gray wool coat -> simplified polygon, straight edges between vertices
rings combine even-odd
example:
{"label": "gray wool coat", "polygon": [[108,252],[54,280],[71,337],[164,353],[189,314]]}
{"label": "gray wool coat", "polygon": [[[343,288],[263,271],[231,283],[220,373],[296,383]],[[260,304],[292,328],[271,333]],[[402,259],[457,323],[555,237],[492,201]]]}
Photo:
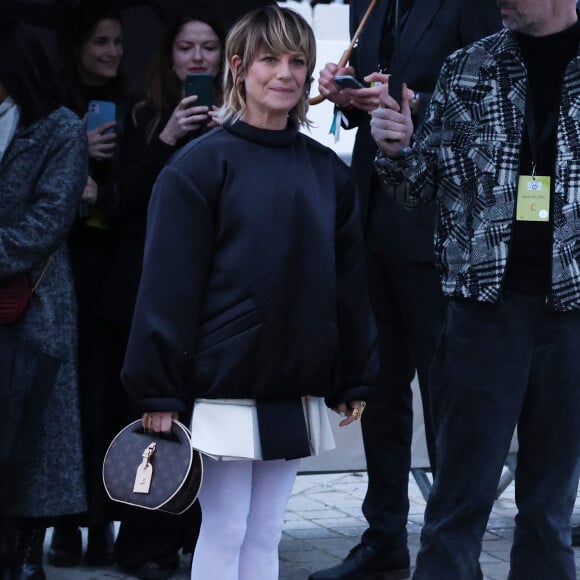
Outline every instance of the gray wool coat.
{"label": "gray wool coat", "polygon": [[66,238],[75,218],[88,174],[88,156],[85,129],[81,121],[68,109],[60,108],[31,126],[19,129],[0,163],[0,279],[22,272],[30,272],[32,282],[36,281],[48,257],[54,254],[54,259],[41,282],[23,319],[5,328],[25,344],[59,359],[60,365],[55,384],[35,432],[35,444],[22,473],[18,471],[18,480],[11,485],[1,515],[21,517],[52,517],[86,511],[76,368],[76,310],[73,284],[66,247]]}

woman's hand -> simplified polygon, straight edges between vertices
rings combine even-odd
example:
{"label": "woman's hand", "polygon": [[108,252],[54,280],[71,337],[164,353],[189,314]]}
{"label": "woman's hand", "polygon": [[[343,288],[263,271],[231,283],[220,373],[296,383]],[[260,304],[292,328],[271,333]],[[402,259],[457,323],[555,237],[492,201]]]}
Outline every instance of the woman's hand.
{"label": "woman's hand", "polygon": [[332,409],[339,414],[347,416],[339,424],[340,427],[346,426],[355,421],[359,421],[361,418],[367,403],[364,401],[350,401],[346,403],[341,403]]}
{"label": "woman's hand", "polygon": [[174,146],[179,140],[190,132],[198,130],[207,124],[209,117],[209,108],[205,106],[195,106],[194,103],[198,99],[197,95],[192,95],[182,99],[173,112],[170,118],[159,136],[161,140],[169,145]]}
{"label": "woman's hand", "polygon": [[219,119],[219,115],[220,107],[218,107],[214,105],[210,111],[208,113],[210,120],[207,125],[208,128],[213,128],[218,126],[221,124]]}
{"label": "woman's hand", "polygon": [[334,77],[338,75],[354,75],[354,71],[353,67],[340,67],[336,64],[332,63],[327,63],[324,69],[320,71],[320,75],[318,83],[318,87],[319,93],[327,99],[339,106],[342,107],[350,105],[350,97],[346,95],[342,89],[334,81]]}
{"label": "woman's hand", "polygon": [[82,195],[81,200],[91,205],[97,202],[98,194],[98,186],[94,179],[89,176]]}
{"label": "woman's hand", "polygon": [[145,430],[152,431],[159,433],[170,433],[173,419],[179,418],[177,412],[163,411],[165,412],[148,412],[143,414],[142,419],[142,423]]}
{"label": "woman's hand", "polygon": [[360,110],[371,112],[379,106],[379,101],[383,85],[388,84],[389,74],[374,72],[363,78],[367,83],[376,83],[375,85],[367,88],[353,89],[343,89],[342,94],[348,98],[351,105]]}
{"label": "woman's hand", "polygon": [[113,127],[116,125],[116,121],[110,121],[99,126],[92,130],[87,132],[87,136],[89,148],[89,157],[98,160],[112,159],[116,145],[116,133],[112,132],[104,135],[104,131]]}

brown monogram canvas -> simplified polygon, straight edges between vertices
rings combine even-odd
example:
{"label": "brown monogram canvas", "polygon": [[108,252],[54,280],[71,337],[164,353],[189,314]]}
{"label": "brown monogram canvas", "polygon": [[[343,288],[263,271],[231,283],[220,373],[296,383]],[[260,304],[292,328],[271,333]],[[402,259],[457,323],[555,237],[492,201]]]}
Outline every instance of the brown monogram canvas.
{"label": "brown monogram canvas", "polygon": [[[159,510],[174,514],[180,514],[187,510],[194,502],[200,489],[203,475],[201,455],[191,447],[190,434],[187,428],[178,421],[174,421],[172,435],[166,435],[144,430],[139,419],[125,427],[115,438],[109,447],[103,463],[103,478],[105,489],[112,500],[151,510]],[[156,448],[150,460],[153,470],[150,487],[148,493],[137,493],[133,491],[138,467],[142,464],[144,452],[151,443],[155,443]]]}

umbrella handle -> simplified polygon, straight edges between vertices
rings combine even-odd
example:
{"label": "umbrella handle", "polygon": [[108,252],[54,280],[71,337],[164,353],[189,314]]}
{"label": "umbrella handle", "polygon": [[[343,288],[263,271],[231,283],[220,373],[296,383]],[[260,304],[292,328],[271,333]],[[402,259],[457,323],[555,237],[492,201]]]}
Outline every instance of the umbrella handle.
{"label": "umbrella handle", "polygon": [[[338,67],[344,67],[348,63],[354,48],[357,46],[359,38],[370,16],[378,1],[379,0],[371,0],[367,9],[359,25],[356,30],[348,47],[343,54],[338,63]],[[327,98],[320,94],[308,100],[310,105],[315,105],[322,102]]]}

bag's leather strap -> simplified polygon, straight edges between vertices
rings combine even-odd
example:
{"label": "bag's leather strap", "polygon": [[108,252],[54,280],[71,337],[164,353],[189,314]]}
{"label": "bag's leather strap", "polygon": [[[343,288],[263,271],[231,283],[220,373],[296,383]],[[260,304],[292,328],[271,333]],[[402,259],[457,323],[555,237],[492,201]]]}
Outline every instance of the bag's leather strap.
{"label": "bag's leather strap", "polygon": [[51,254],[48,258],[36,282],[32,288],[31,293],[35,293],[37,289],[48,270],[55,258],[55,254]]}

